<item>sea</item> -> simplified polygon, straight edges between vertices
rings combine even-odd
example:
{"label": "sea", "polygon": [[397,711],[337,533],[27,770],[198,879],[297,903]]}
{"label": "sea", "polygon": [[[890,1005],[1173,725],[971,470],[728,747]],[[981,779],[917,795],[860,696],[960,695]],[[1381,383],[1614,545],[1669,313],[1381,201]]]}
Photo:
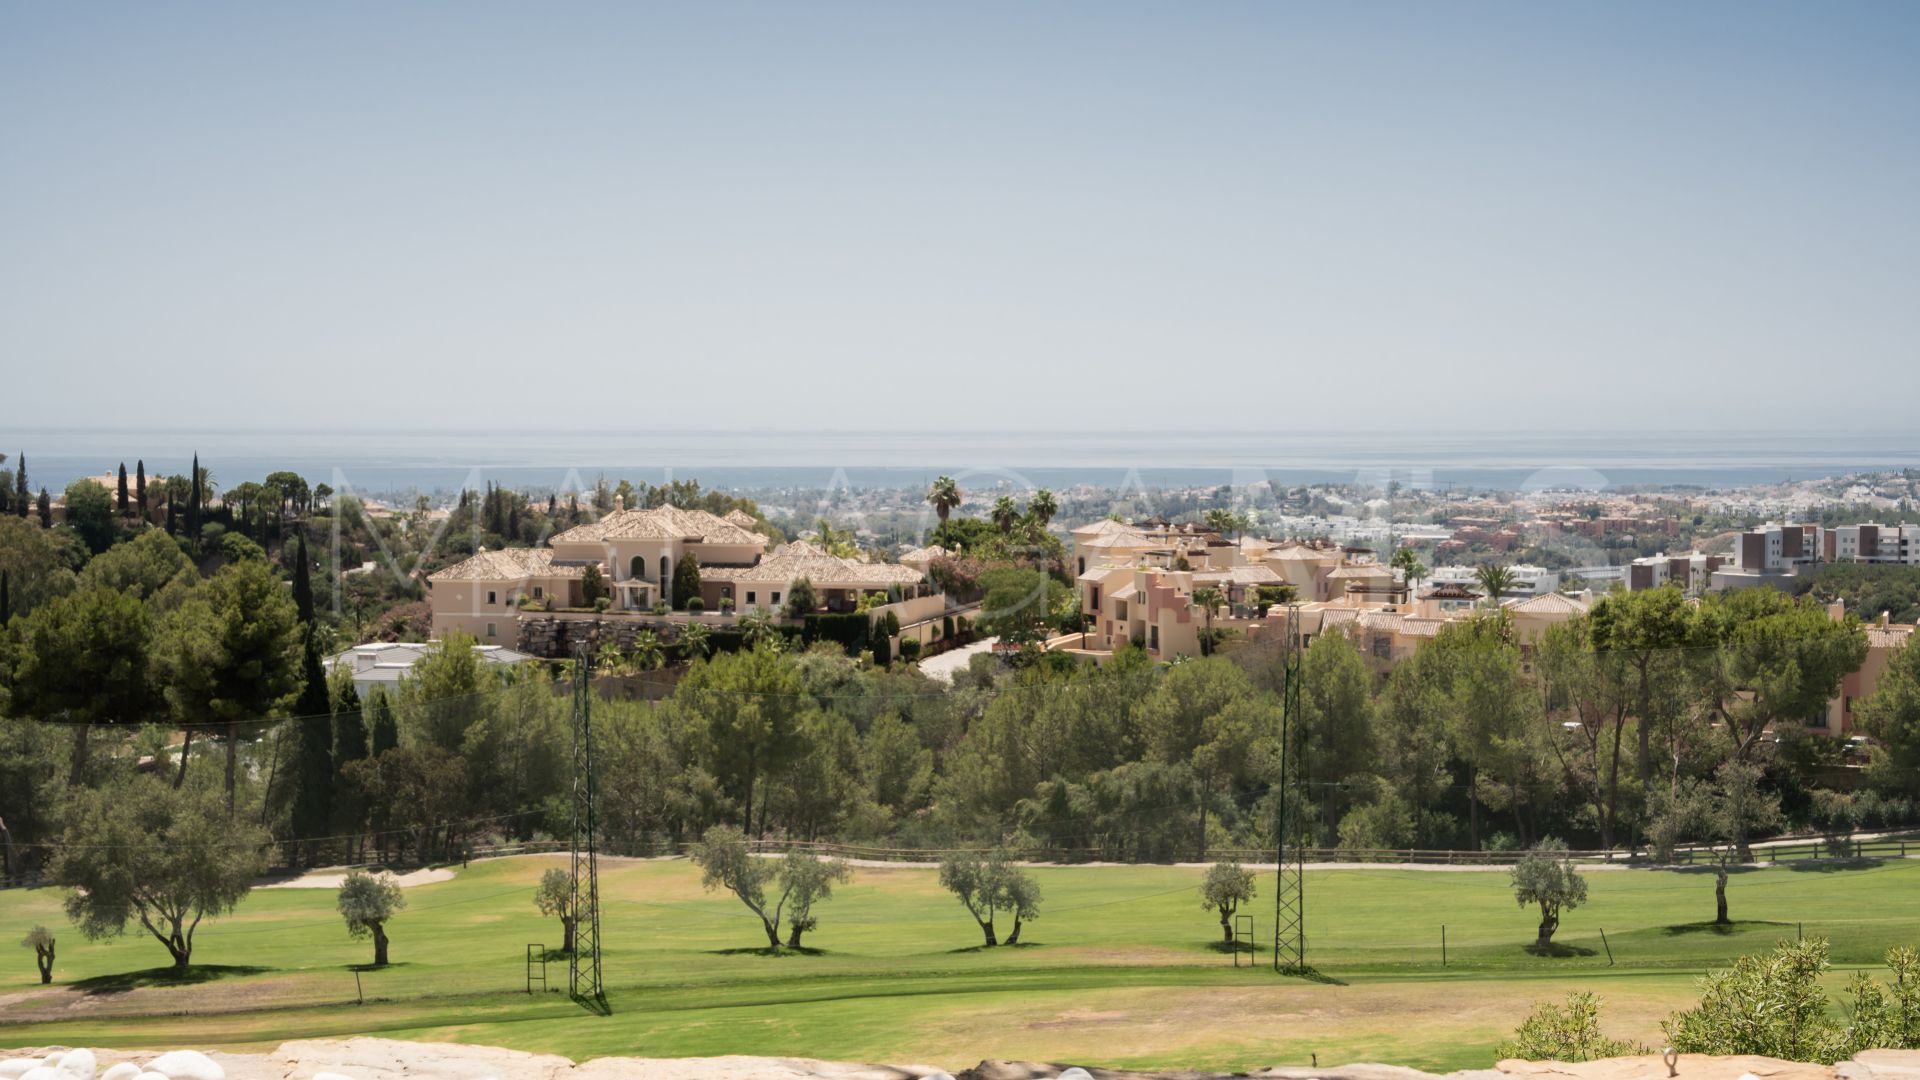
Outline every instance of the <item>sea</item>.
{"label": "sea", "polygon": [[0,432],[0,452],[26,455],[30,484],[57,491],[74,478],[104,474],[143,460],[149,475],[184,474],[196,452],[221,489],[282,470],[371,498],[445,495],[492,481],[520,489],[566,491],[590,487],[599,477],[656,483],[685,478],[722,490],[921,488],[937,475],[952,475],[968,490],[1098,487],[1153,490],[1218,485],[1344,483],[1506,491],[1692,489],[1719,490],[1864,472],[1920,468],[1920,430],[1850,431],[1314,431],[1224,426],[1201,430],[1160,432],[959,430],[500,430],[19,429]]}

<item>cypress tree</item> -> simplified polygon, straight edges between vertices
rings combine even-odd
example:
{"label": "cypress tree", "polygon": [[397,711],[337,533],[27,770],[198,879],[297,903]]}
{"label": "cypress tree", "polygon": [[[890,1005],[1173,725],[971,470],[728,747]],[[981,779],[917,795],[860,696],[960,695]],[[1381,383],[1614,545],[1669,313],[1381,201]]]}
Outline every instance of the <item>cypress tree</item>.
{"label": "cypress tree", "polygon": [[148,508],[146,482],[143,459],[136,462],[136,497],[138,505],[138,516],[143,524],[147,522]]}
{"label": "cypress tree", "polygon": [[360,837],[365,824],[365,808],[356,785],[346,774],[347,766],[368,756],[368,739],[362,704],[351,680],[344,681],[334,712],[333,787],[334,810],[338,833],[349,838],[349,861],[355,861],[352,847]]}
{"label": "cypress tree", "polygon": [[129,509],[129,493],[128,476],[123,461],[118,465],[117,504],[117,511],[123,515],[127,514]]}
{"label": "cypress tree", "polygon": [[299,536],[292,590],[300,621],[305,626],[311,628],[315,618],[314,598],[310,578],[309,561],[303,528]]}
{"label": "cypress tree", "polygon": [[197,550],[201,532],[201,515],[200,470],[196,451],[193,456],[191,470],[188,478],[189,488],[187,499],[185,526],[190,544]]}
{"label": "cypress tree", "polygon": [[31,500],[24,450],[19,454],[15,477],[15,502],[18,516],[25,518],[28,513],[28,506]]}
{"label": "cypress tree", "polygon": [[52,528],[51,500],[47,490],[43,487],[39,493],[37,503],[38,514],[42,527],[48,529]]}
{"label": "cypress tree", "polygon": [[166,503],[165,530],[169,537],[175,536],[177,532],[175,507],[177,503],[170,492]]}
{"label": "cypress tree", "polygon": [[397,726],[388,695],[382,691],[375,690],[371,696],[372,715],[370,753],[375,758],[398,746]]}
{"label": "cypress tree", "polygon": [[310,859],[314,853],[311,842],[327,835],[331,823],[333,782],[331,697],[316,641],[309,633],[304,653],[305,683],[296,706],[297,741],[294,774],[295,788],[292,806],[292,828],[294,839],[305,842],[306,857]]}

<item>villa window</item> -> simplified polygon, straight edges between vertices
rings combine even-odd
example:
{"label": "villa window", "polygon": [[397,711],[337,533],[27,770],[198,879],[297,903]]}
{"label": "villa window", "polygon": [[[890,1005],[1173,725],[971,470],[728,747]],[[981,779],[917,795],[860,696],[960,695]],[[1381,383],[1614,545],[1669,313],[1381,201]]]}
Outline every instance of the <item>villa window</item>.
{"label": "villa window", "polygon": [[492,638],[496,636],[496,624],[490,622],[486,624],[486,636]]}
{"label": "villa window", "polygon": [[746,605],[754,605],[757,599],[757,595],[755,591],[747,591],[745,601]]}
{"label": "villa window", "polygon": [[781,593],[777,591],[771,593],[770,602],[777,607],[781,602]]}
{"label": "villa window", "polygon": [[487,603],[490,605],[497,603],[497,593],[490,589],[487,593]]}
{"label": "villa window", "polygon": [[646,565],[644,557],[636,555],[630,561],[630,578],[642,580],[646,579]]}
{"label": "villa window", "polygon": [[532,597],[537,600],[544,599],[544,588],[536,585],[532,590]]}
{"label": "villa window", "polygon": [[1159,636],[1157,623],[1149,627],[1149,650],[1158,651],[1159,647]]}
{"label": "villa window", "polygon": [[659,570],[660,576],[659,580],[664,584],[669,580],[671,576],[669,570],[669,559],[664,555],[659,558]]}

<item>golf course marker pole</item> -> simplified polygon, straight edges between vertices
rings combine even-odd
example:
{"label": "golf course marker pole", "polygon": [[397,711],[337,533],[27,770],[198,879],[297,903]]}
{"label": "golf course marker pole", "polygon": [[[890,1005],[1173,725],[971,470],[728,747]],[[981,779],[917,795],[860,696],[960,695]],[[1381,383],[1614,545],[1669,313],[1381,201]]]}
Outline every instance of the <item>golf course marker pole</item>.
{"label": "golf course marker pole", "polygon": [[1302,836],[1305,825],[1305,744],[1300,729],[1300,678],[1302,665],[1299,603],[1287,604],[1286,636],[1283,651],[1283,687],[1280,740],[1281,755],[1277,814],[1274,957],[1274,971],[1284,974],[1305,973],[1305,921],[1306,901]]}
{"label": "golf course marker pole", "polygon": [[573,997],[605,1007],[601,968],[601,941],[597,883],[597,830],[592,752],[589,672],[591,663],[586,640],[576,643],[573,677],[572,723],[574,761],[573,778],[573,829],[570,847],[571,863],[571,908],[576,920],[575,944],[569,962],[569,989]]}

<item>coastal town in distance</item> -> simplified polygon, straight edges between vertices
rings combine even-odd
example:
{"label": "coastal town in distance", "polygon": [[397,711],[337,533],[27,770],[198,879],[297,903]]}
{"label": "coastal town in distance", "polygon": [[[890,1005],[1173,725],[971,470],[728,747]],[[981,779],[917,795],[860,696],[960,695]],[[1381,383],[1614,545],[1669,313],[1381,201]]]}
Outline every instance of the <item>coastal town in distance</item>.
{"label": "coastal town in distance", "polygon": [[0,1080],[1920,1080],[1920,3],[1564,0],[880,2],[873,0],[339,0],[326,4],[0,2]]}

